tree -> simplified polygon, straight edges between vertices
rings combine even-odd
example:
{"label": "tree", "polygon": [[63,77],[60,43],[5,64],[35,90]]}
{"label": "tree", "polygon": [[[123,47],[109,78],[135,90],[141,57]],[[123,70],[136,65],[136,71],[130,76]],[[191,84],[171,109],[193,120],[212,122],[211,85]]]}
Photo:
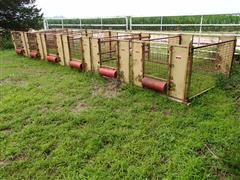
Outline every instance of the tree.
{"label": "tree", "polygon": [[39,12],[42,10],[38,9],[35,4],[34,4],[36,0],[0,0],[0,28],[7,30],[7,31],[12,30],[28,30],[29,28],[38,29],[42,28],[42,18],[43,14]]}

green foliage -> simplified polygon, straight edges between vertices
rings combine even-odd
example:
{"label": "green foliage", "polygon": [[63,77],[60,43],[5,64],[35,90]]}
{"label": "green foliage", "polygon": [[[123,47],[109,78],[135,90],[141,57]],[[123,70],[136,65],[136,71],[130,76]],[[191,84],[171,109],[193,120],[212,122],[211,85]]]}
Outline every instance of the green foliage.
{"label": "green foliage", "polygon": [[240,78],[239,73],[240,75],[240,70],[239,68],[235,68],[240,66],[239,65],[239,62],[238,64],[237,62],[233,65],[236,66],[234,69],[233,67],[233,70],[230,76],[230,78],[228,78],[224,75],[220,75],[219,74],[217,83],[218,87],[223,89],[233,97],[237,99],[239,99],[239,106],[240,104]]}
{"label": "green foliage", "polygon": [[6,30],[27,30],[30,28],[38,29],[42,28],[42,14],[39,14],[41,10],[36,7],[36,5],[32,4],[36,1],[28,0],[9,0],[7,1],[0,1],[0,28],[2,28]]}
{"label": "green foliage", "polygon": [[[134,179],[239,179],[240,175],[239,165],[240,161],[240,123],[237,96],[231,89],[218,87],[197,98],[188,106],[171,101],[164,96],[150,90],[140,88],[129,85],[124,85],[118,88],[111,82],[91,73],[85,73],[65,67],[47,63],[46,61],[37,60],[16,56],[13,51],[0,51],[1,74],[0,72],[1,93],[3,94],[0,105],[0,179]],[[228,83],[239,89],[240,66],[236,64],[234,72]]]}
{"label": "green foliage", "polygon": [[0,50],[4,49],[8,49],[13,48],[13,45],[10,33],[7,31],[2,30],[2,32],[0,29]]}
{"label": "green foliage", "polygon": [[5,49],[14,47],[11,41],[10,31],[13,30],[27,31],[31,28],[35,29],[39,29],[43,27],[42,20],[42,14],[40,14],[40,9],[39,9],[32,3],[36,2],[32,0],[9,0],[5,1],[0,1],[0,40],[1,38],[0,45],[0,49]]}

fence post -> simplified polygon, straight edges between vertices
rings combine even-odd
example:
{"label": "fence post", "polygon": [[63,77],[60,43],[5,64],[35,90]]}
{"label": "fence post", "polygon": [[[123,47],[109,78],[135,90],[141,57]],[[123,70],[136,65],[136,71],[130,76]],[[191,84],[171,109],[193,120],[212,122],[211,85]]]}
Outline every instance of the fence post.
{"label": "fence post", "polygon": [[126,31],[128,31],[128,17],[125,17],[126,25]]}
{"label": "fence post", "polygon": [[130,26],[129,24],[129,30],[132,31],[132,17],[130,15],[129,20],[130,24],[129,22]]}
{"label": "fence post", "polygon": [[49,28],[48,19],[46,19],[46,26],[48,30]]}
{"label": "fence post", "polygon": [[47,30],[48,29],[47,24],[47,19],[45,18],[43,18],[43,22],[44,30]]}
{"label": "fence post", "polygon": [[118,41],[118,53],[119,71],[120,80],[126,83],[129,83],[130,81],[130,42],[126,41]]}
{"label": "fence post", "polygon": [[29,43],[28,34],[27,36],[28,32],[23,32],[24,39],[25,41],[25,45],[26,49],[25,49],[27,57],[28,56],[30,56],[30,50]]}
{"label": "fence post", "polygon": [[200,45],[200,42],[202,30],[203,19],[203,15],[201,16],[200,25],[199,32],[198,41],[198,45]]}
{"label": "fence post", "polygon": [[85,69],[87,71],[91,71],[92,69],[92,64],[91,53],[91,49],[90,38],[88,37],[82,37],[82,41],[84,56],[84,62],[86,66]]}
{"label": "fence post", "polygon": [[79,19],[79,24],[81,30],[82,28],[82,24],[81,19]]}
{"label": "fence post", "polygon": [[134,85],[142,87],[143,70],[143,60],[144,62],[143,55],[143,43],[141,42],[132,42],[132,80]]}
{"label": "fence post", "polygon": [[170,53],[169,58],[170,65],[169,80],[169,86],[168,93],[169,97],[177,101],[182,102],[187,102],[188,100],[188,95],[189,79],[191,71],[191,63],[192,59],[190,59],[190,54],[191,46],[173,45],[174,46],[170,46],[169,53]]}
{"label": "fence post", "polygon": [[61,19],[62,27],[63,30],[64,26],[63,19]]}
{"label": "fence post", "polygon": [[60,58],[60,65],[65,65],[65,59],[63,50],[62,35],[60,34],[56,34],[57,48],[58,53]]}
{"label": "fence post", "polygon": [[45,61],[46,59],[47,61],[47,54],[48,56],[47,49],[46,40],[45,33],[41,33],[40,35],[41,37],[42,47]]}
{"label": "fence post", "polygon": [[101,25],[101,29],[103,29],[103,22],[101,17],[100,19]]}
{"label": "fence post", "polygon": [[44,52],[42,43],[41,39],[41,35],[38,31],[36,34],[36,36],[38,45],[39,51],[40,56],[43,61],[44,59]]}
{"label": "fence post", "polygon": [[162,32],[162,28],[163,16],[161,16],[161,25],[160,29]]}
{"label": "fence post", "polygon": [[63,45],[62,43],[64,52],[65,65],[69,66],[70,58],[70,54],[68,40],[68,35],[62,35],[62,41]]}

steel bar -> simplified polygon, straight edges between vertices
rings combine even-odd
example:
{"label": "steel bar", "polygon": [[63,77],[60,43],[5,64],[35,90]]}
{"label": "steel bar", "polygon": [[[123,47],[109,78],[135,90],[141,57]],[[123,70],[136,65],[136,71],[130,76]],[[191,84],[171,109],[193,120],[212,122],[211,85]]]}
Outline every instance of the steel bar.
{"label": "steel bar", "polygon": [[206,89],[190,97],[189,100],[190,100],[208,91],[214,88],[216,86],[212,86],[212,87]]}
{"label": "steel bar", "polygon": [[113,52],[117,52],[114,50],[105,52],[98,53],[101,54],[109,54]]}
{"label": "steel bar", "polygon": [[172,36],[159,38],[150,39],[144,40],[142,41],[153,41],[157,40],[168,39],[177,37],[181,37],[179,35],[177,36]]}
{"label": "steel bar", "polygon": [[193,47],[193,49],[197,49],[211,46],[223,44],[228,42],[232,42],[237,40],[228,40],[230,41],[226,41],[215,43],[205,45],[196,47]]}

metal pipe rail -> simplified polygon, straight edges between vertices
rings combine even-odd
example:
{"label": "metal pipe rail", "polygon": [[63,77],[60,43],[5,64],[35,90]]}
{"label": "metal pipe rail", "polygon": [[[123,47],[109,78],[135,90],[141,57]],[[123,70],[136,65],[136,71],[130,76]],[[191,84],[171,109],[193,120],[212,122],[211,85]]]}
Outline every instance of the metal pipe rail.
{"label": "metal pipe rail", "polygon": [[165,39],[169,39],[178,37],[182,37],[179,35],[175,36],[171,36],[167,37],[157,38],[145,40],[142,41],[152,41]]}
{"label": "metal pipe rail", "polygon": [[229,40],[227,41],[226,41],[215,43],[205,45],[201,46],[194,47],[191,49],[197,49],[211,46],[222,44],[230,42],[233,42],[237,40]]}

